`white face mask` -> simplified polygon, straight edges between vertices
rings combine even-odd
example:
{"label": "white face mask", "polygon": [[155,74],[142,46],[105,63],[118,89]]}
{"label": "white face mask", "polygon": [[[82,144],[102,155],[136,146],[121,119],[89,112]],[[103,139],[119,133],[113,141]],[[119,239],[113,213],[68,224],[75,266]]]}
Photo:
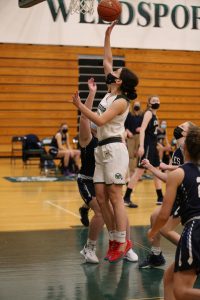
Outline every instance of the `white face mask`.
{"label": "white face mask", "polygon": [[91,128],[92,129],[96,131],[97,129],[97,125],[95,123],[91,122],[91,126],[90,124]]}
{"label": "white face mask", "polygon": [[164,129],[168,128],[167,127],[167,125],[165,124],[161,124],[161,128]]}

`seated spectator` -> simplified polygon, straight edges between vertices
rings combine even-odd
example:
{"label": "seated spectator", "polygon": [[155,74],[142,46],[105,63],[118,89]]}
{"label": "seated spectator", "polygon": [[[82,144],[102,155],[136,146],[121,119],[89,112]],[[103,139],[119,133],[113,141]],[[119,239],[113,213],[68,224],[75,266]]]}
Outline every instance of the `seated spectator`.
{"label": "seated spectator", "polygon": [[157,148],[159,153],[160,161],[165,162],[163,163],[169,164],[170,158],[171,146],[168,140],[167,133],[167,124],[166,120],[162,120],[159,127],[158,126],[157,133],[157,143],[158,141]]}
{"label": "seated spectator", "polygon": [[70,170],[69,169],[69,163],[72,158],[74,162],[77,167],[79,164],[80,154],[80,150],[74,149],[73,150],[69,142],[69,140],[68,127],[66,123],[62,123],[59,130],[52,139],[51,146],[49,153],[55,158],[60,158],[62,159],[63,167],[63,174],[66,176],[71,174]]}

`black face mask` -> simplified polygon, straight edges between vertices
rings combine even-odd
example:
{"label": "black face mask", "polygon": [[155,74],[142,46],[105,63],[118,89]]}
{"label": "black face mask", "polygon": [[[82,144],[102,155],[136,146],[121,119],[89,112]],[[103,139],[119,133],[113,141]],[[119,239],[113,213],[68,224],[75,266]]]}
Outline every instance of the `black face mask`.
{"label": "black face mask", "polygon": [[184,130],[178,126],[174,129],[174,130],[173,134],[176,140],[177,140],[183,137],[182,133]]}
{"label": "black face mask", "polygon": [[62,131],[64,134],[68,132],[68,129],[66,128],[65,127]]}
{"label": "black face mask", "polygon": [[152,104],[150,103],[152,109],[157,109],[161,106],[160,105],[159,103],[154,103]]}
{"label": "black face mask", "polygon": [[106,78],[106,84],[110,84],[115,83],[116,79],[120,79],[116,77],[112,74],[110,73],[109,73]]}
{"label": "black face mask", "polygon": [[134,107],[134,111],[139,111],[140,110],[140,106],[135,105]]}

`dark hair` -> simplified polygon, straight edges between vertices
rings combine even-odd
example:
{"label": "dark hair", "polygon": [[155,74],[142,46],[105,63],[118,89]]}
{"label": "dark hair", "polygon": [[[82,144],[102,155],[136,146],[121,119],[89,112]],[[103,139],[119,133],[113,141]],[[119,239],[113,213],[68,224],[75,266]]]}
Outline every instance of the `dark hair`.
{"label": "dark hair", "polygon": [[186,147],[191,159],[194,163],[200,164],[200,127],[198,126],[194,126],[190,125],[189,130],[186,137],[185,142]]}
{"label": "dark hair", "polygon": [[133,73],[133,72],[126,68],[122,68],[120,75],[120,78],[122,81],[121,87],[120,87],[123,94],[128,98],[132,100],[136,99],[137,97],[136,89],[135,88],[138,84],[139,80],[136,74]]}

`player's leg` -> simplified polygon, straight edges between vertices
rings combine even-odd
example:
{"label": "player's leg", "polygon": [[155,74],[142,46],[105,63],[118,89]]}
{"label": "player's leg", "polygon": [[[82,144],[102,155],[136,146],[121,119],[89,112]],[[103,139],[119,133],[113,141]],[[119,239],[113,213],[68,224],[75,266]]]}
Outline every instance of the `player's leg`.
{"label": "player's leg", "polygon": [[[139,263],[139,268],[155,268],[164,265],[165,263],[166,262],[161,250],[160,241],[161,243],[161,237],[160,233],[157,233],[151,245],[151,251],[144,260]],[[155,222],[156,219],[160,212],[161,207],[157,207],[153,212],[150,218],[151,228]]]}
{"label": "player's leg", "polygon": [[200,298],[200,289],[193,288],[195,282],[197,278],[197,275],[195,270],[193,269],[191,270],[175,272],[174,275],[173,285],[175,298],[177,300],[199,300]]}
{"label": "player's leg", "polygon": [[98,263],[99,261],[98,257],[96,255],[96,246],[98,237],[103,227],[104,223],[100,208],[97,201],[95,197],[93,197],[91,201],[88,203],[89,207],[93,210],[94,214],[90,222],[88,236],[87,242],[83,249],[82,249],[80,253],[83,255],[87,263]]}
{"label": "player's leg", "polygon": [[113,209],[114,217],[116,228],[115,236],[116,246],[112,254],[109,258],[109,261],[112,262],[116,261],[122,258],[131,247],[130,243],[127,242],[126,237],[127,214],[125,209],[124,202],[122,196],[122,189],[126,179],[126,174],[128,167],[129,160],[128,153],[127,149],[125,145],[121,143],[120,144],[116,143],[117,144],[110,144],[107,148],[106,158],[104,168],[105,179],[107,194]]}
{"label": "player's leg", "polygon": [[136,208],[137,206],[136,204],[131,201],[131,196],[132,192],[134,192],[139,179],[140,179],[144,172],[144,169],[142,168],[136,168],[135,171],[131,177],[126,190],[124,197],[124,204],[129,207],[132,208]]}
{"label": "player's leg", "polygon": [[138,260],[138,256],[133,249],[134,247],[134,245],[131,240],[130,227],[128,216],[127,215],[126,230],[126,238],[128,243],[130,244],[131,248],[129,249],[124,257],[125,260],[131,262],[137,262]]}
{"label": "player's leg", "polygon": [[164,279],[163,277],[164,285],[164,299],[167,300],[178,300],[175,298],[174,291],[174,263],[172,263],[166,270],[164,274]]}
{"label": "player's leg", "polygon": [[78,183],[79,191],[86,205],[91,208],[94,212],[94,216],[92,218],[90,223],[87,242],[83,249],[82,249],[80,253],[85,257],[86,262],[94,263],[98,263],[99,261],[96,255],[96,244],[98,237],[99,234],[103,227],[104,223],[100,208],[96,199],[93,181],[91,180],[84,179],[79,177],[77,181]]}
{"label": "player's leg", "polygon": [[162,185],[162,181],[158,178],[155,176],[154,177],[154,183],[157,195],[157,200],[156,204],[159,205],[161,205],[163,201]]}

